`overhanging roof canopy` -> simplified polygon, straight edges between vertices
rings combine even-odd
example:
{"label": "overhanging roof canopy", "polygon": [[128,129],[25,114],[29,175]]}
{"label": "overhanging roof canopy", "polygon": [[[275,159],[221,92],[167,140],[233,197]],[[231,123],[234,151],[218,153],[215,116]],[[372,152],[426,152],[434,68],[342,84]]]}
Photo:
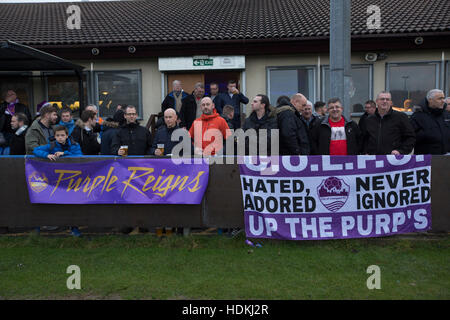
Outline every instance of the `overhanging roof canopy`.
{"label": "overhanging roof canopy", "polygon": [[61,70],[72,70],[77,73],[81,73],[84,67],[45,52],[35,49],[31,47],[8,40],[0,43],[0,71],[38,71]]}

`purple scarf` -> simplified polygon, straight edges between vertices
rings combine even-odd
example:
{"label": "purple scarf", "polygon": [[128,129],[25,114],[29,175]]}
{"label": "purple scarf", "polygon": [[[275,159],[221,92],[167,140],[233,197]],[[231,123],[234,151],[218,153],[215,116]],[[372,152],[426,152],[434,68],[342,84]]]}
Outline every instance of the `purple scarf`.
{"label": "purple scarf", "polygon": [[7,110],[6,108],[5,113],[10,114],[11,116],[15,115],[15,104],[16,104],[20,101],[17,99],[13,102],[12,102],[7,105]]}

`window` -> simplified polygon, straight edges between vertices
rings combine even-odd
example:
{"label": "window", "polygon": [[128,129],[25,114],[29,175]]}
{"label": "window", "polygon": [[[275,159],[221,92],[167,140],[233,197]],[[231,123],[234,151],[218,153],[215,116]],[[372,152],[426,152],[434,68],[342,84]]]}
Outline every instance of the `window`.
{"label": "window", "polygon": [[268,86],[267,90],[271,104],[275,105],[278,97],[285,95],[290,97],[296,93],[301,93],[305,95],[307,99],[314,103],[316,98],[315,87],[316,76],[315,74],[316,68],[314,67],[304,66],[306,67],[267,67],[267,82]]}
{"label": "window", "polygon": [[[373,95],[373,81],[372,83],[373,75],[373,65],[351,65],[351,72],[352,80],[350,90],[350,113],[360,113],[364,112],[364,105],[367,100],[372,99]],[[330,73],[329,66],[322,66],[322,100],[326,103],[330,98]]]}
{"label": "window", "polygon": [[32,72],[14,73],[6,73],[0,72],[0,103],[4,101],[6,91],[11,89],[15,91],[20,102],[28,106],[30,113],[33,114],[34,107],[33,104],[33,95],[32,76]]}
{"label": "window", "polygon": [[439,88],[439,62],[429,62],[427,63],[388,63],[386,66],[387,70],[386,75],[386,90],[391,92],[393,103],[393,109],[400,111],[412,111],[412,107],[425,98],[427,91],[435,88]]}
{"label": "window", "polygon": [[132,71],[99,71],[95,72],[95,81],[96,103],[99,107],[100,116],[104,118],[108,117],[112,117],[116,110],[117,105],[121,104],[132,105],[137,108],[140,118],[142,118],[142,107],[141,84],[141,71],[137,70]]}
{"label": "window", "polygon": [[[71,109],[74,116],[79,116],[79,110],[80,106],[79,97],[78,77],[72,73],[60,72],[47,72],[44,73],[46,81],[45,86],[47,101],[53,105],[56,104],[58,108],[68,107]],[[87,73],[83,73],[83,79],[84,101],[86,105],[88,102],[87,85]]]}

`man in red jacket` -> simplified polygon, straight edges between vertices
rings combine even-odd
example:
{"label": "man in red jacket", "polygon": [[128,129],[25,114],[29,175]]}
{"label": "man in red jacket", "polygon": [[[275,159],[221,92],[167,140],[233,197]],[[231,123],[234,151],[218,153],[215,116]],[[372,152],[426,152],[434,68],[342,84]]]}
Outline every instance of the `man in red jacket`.
{"label": "man in red jacket", "polygon": [[194,153],[197,155],[201,155],[205,156],[214,155],[223,148],[223,141],[227,139],[231,134],[229,127],[224,119],[216,112],[214,103],[213,103],[211,98],[206,97],[201,100],[200,106],[202,111],[202,115],[194,121],[189,131],[191,138],[194,139]]}

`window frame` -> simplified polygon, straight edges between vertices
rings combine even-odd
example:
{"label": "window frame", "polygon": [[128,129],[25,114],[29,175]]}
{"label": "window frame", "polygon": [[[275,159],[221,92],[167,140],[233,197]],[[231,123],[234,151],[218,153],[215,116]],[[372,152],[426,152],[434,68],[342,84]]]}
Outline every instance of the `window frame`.
{"label": "window frame", "polygon": [[[317,75],[318,77],[317,70],[317,65],[292,65],[288,66],[266,66],[266,93],[270,98],[270,72],[273,70],[298,70],[300,69],[313,70],[313,80],[312,78],[313,87],[312,85],[313,91],[313,97],[309,97],[310,102],[311,101],[316,101],[317,97]],[[276,102],[271,101],[272,104]]]}
{"label": "window frame", "polygon": [[[44,96],[46,101],[49,101],[48,90],[48,77],[51,76],[73,76],[77,78],[77,76],[74,72],[63,70],[64,71],[58,70],[54,70],[56,71],[45,71],[41,73],[41,74],[44,79]],[[89,71],[86,70],[82,72],[84,77],[85,75],[86,77],[86,90],[87,100],[85,101],[85,105],[91,104],[92,102],[91,90],[92,82],[91,75]]]}
{"label": "window frame", "polygon": [[142,69],[129,69],[119,70],[115,69],[113,70],[107,69],[109,70],[95,70],[92,72],[94,96],[93,95],[93,100],[95,104],[98,108],[99,116],[104,117],[101,113],[99,104],[98,93],[98,75],[108,73],[122,73],[120,72],[127,73],[125,72],[131,73],[136,72],[138,76],[138,98],[139,102],[137,107],[139,115],[137,119],[142,121],[143,117],[143,111],[142,88]]}
{"label": "window frame", "polygon": [[[374,68],[373,64],[351,64],[351,68],[356,67],[363,67],[368,69],[369,71],[369,100],[373,100],[374,94]],[[325,73],[328,68],[329,71],[329,64],[325,64],[321,65],[321,84],[320,82],[321,90],[321,95],[320,99],[325,102],[326,102],[325,93]],[[351,112],[350,115],[352,117],[358,117],[362,116],[365,112]]]}

